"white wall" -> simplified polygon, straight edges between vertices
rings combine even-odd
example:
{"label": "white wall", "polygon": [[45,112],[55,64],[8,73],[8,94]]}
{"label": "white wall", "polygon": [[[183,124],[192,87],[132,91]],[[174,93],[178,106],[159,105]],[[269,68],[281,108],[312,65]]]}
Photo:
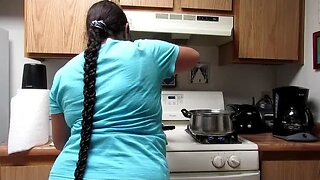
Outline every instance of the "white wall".
{"label": "white wall", "polygon": [[22,78],[23,64],[27,62],[37,62],[30,59],[24,58],[24,39],[23,16],[23,1],[15,0],[14,1],[8,0],[0,0],[0,27],[9,31],[10,49],[10,93],[11,97],[16,94],[16,90],[21,87]]}
{"label": "white wall", "polygon": [[0,28],[0,60],[1,64],[0,69],[0,119],[1,123],[0,130],[0,145],[6,143],[8,138],[9,117],[9,107],[8,105],[10,100],[9,97],[9,35],[8,31],[4,30],[5,29]]}
{"label": "white wall", "polygon": [[[21,0],[0,0],[0,27],[9,31],[10,49],[10,98],[17,94],[16,93],[17,89],[21,88],[23,67],[24,63],[41,63],[39,61],[24,57],[24,21],[23,16],[24,12],[23,1]],[[62,60],[55,60],[48,62],[44,62],[44,64],[47,64],[48,84],[50,88],[53,74],[55,73],[57,69],[61,67],[66,61]]]}
{"label": "white wall", "polygon": [[267,91],[272,93],[272,88],[274,88],[276,80],[275,79],[275,66],[259,65],[242,65],[236,64],[220,66],[219,63],[218,47],[205,43],[203,43],[207,45],[201,45],[201,43],[195,44],[191,42],[188,44],[190,45],[199,51],[201,57],[200,62],[204,63],[209,65],[209,84],[191,84],[190,79],[190,72],[187,72],[178,76],[178,85],[177,90],[214,90],[223,91],[225,100],[225,104],[236,103],[252,103],[252,97],[256,97],[255,98],[256,103],[261,97],[263,92]]}
{"label": "white wall", "polygon": [[310,89],[309,94],[309,105],[317,121],[320,122],[320,72],[313,69],[313,45],[312,36],[313,32],[319,31],[320,29],[319,8],[318,4],[319,0],[305,0],[305,21],[304,52],[304,56],[305,62],[304,66],[288,65],[282,66],[277,69],[277,86],[288,85],[295,85],[304,87]]}
{"label": "white wall", "polygon": [[[210,65],[210,73],[209,84],[199,86],[191,85],[189,82],[189,73],[182,74],[178,78],[179,87],[174,90],[220,90],[224,92],[226,103],[251,103],[252,96],[255,96],[257,101],[261,96],[261,92],[266,91],[271,91],[275,84],[275,66],[251,65],[236,65],[218,66],[218,51],[216,47],[205,46],[201,43],[198,43],[193,46],[200,51],[202,59],[200,60],[203,62],[208,62]],[[24,63],[31,62],[38,62],[24,57],[24,33],[23,10],[23,0],[0,0],[0,27],[1,27],[9,31],[10,35],[9,36],[11,44],[10,51],[11,62],[10,67],[10,74],[11,78],[10,83],[10,87],[11,97],[15,95],[17,89],[21,87],[23,67]],[[48,79],[48,87],[51,87],[52,78],[54,74],[67,60],[47,60],[43,63],[47,65]]]}

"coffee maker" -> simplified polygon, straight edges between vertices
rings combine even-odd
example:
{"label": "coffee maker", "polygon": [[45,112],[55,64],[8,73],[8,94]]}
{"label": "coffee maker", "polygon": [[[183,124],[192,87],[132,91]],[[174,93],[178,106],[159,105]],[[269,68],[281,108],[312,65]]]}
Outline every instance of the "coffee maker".
{"label": "coffee maker", "polygon": [[284,139],[290,141],[317,141],[317,137],[311,134],[311,131],[314,126],[313,116],[310,110],[307,106],[308,95],[309,91],[308,89],[296,86],[286,86],[273,89],[274,114],[273,135],[276,137]]}

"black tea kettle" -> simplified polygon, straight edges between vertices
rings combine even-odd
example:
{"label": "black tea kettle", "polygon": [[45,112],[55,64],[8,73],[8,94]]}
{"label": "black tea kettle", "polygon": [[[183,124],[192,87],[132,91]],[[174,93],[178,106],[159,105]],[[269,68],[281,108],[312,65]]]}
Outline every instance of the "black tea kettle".
{"label": "black tea kettle", "polygon": [[229,110],[233,111],[233,112],[230,117],[233,123],[233,126],[236,132],[242,134],[252,134],[261,133],[266,131],[266,127],[263,121],[262,120],[261,114],[256,106],[247,104],[229,104],[225,107]]}

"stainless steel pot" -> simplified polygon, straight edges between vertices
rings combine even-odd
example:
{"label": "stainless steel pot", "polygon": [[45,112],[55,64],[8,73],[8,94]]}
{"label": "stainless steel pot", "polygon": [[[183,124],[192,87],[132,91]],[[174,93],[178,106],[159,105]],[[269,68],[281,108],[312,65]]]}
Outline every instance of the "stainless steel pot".
{"label": "stainless steel pot", "polygon": [[232,111],[222,110],[207,109],[191,110],[189,111],[185,109],[180,110],[184,116],[190,119],[190,129],[194,134],[201,135],[225,135],[233,132],[233,128],[231,119],[230,118]]}

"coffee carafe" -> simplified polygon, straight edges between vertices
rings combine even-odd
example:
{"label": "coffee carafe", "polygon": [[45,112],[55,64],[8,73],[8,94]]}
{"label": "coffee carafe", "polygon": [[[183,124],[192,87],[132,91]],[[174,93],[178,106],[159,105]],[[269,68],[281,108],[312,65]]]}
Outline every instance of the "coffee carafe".
{"label": "coffee carafe", "polygon": [[310,133],[314,125],[313,115],[310,110],[307,106],[307,104],[309,89],[304,88],[296,86],[284,86],[286,87],[281,87],[273,89],[274,114],[273,135],[280,138],[291,141],[315,141],[318,139]]}

